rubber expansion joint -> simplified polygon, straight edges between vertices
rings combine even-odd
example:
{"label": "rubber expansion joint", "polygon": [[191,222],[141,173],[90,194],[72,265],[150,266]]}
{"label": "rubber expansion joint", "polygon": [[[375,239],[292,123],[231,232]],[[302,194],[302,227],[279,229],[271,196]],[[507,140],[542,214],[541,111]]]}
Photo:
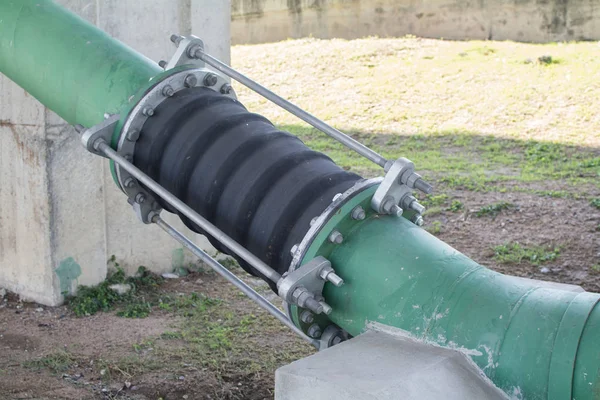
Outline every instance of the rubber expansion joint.
{"label": "rubber expansion joint", "polygon": [[[240,102],[205,88],[191,88],[179,92],[156,108],[154,116],[145,123],[135,149],[134,164],[168,190],[281,274],[288,270],[291,260],[291,248],[300,242],[310,227],[310,221],[324,211],[337,193],[342,193],[362,178],[339,167],[328,156],[310,149],[297,137],[279,130],[266,118],[249,112]],[[205,234],[198,226],[180,214],[181,219],[194,232]],[[227,254],[232,253],[213,238],[208,237],[214,247]],[[243,269],[256,276],[261,275],[242,260],[238,259]],[[177,212],[163,201],[162,207],[171,212]]]}

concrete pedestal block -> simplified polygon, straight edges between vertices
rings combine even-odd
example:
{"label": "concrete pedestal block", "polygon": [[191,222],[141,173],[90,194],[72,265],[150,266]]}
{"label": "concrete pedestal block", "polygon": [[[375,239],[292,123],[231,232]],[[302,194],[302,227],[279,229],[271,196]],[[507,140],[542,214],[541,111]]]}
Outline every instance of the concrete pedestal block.
{"label": "concrete pedestal block", "polygon": [[457,350],[438,347],[407,338],[380,332],[370,331],[351,340],[280,368],[276,371],[275,400],[399,400],[463,400],[467,399],[488,400],[508,399],[506,395],[489,381],[477,366],[464,354]]}
{"label": "concrete pedestal block", "polygon": [[[72,292],[77,286],[98,284],[107,276],[107,260],[113,255],[132,274],[142,264],[156,272],[169,271],[191,259],[178,244],[157,227],[145,225],[138,221],[123,195],[113,182],[106,160],[86,152],[71,127],[12,82],[0,74],[0,287],[16,292],[26,299],[54,306],[62,302],[64,292]],[[58,0],[61,4],[153,60],[168,59],[175,50],[169,39],[172,33],[193,34],[202,38],[209,52],[228,63],[230,59],[229,33],[230,2],[220,0],[71,0]],[[205,239],[186,230],[177,218],[165,212],[165,219],[196,238],[203,248],[211,248]]]}

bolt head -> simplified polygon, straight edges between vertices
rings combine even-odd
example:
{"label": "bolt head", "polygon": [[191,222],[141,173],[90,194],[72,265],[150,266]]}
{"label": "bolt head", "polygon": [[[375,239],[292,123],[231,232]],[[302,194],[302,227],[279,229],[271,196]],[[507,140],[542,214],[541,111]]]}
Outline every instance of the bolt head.
{"label": "bolt head", "polygon": [[297,251],[299,247],[297,244],[293,246],[292,247],[290,251],[291,255],[294,256]]}
{"label": "bolt head", "polygon": [[180,43],[183,39],[183,37],[179,35],[175,34],[172,34],[170,38],[171,42],[175,44],[177,46],[179,46]]}
{"label": "bolt head", "polygon": [[161,61],[160,60],[158,64],[161,68],[165,69],[168,63],[166,62],[168,61],[162,60]]}
{"label": "bolt head", "polygon": [[136,186],[136,182],[135,181],[133,178],[127,178],[124,183],[124,186],[127,188],[132,188]]}
{"label": "bolt head", "polygon": [[343,241],[343,236],[339,231],[335,230],[330,234],[329,239],[329,241],[332,243],[337,244],[341,244]]}
{"label": "bolt head", "polygon": [[165,86],[162,92],[164,96],[169,97],[173,96],[175,92],[173,88],[170,86]]}
{"label": "bolt head", "polygon": [[424,222],[424,220],[422,216],[421,215],[417,215],[417,216],[413,218],[413,223],[418,226],[420,227],[423,226]]}
{"label": "bolt head", "polygon": [[127,140],[134,142],[138,140],[140,136],[140,134],[139,130],[133,129],[129,131],[128,131],[126,136]]}
{"label": "bolt head", "polygon": [[216,85],[218,81],[218,76],[212,73],[210,73],[206,75],[204,79],[204,85],[210,87]]}
{"label": "bolt head", "polygon": [[301,313],[300,318],[301,321],[307,324],[312,324],[314,321],[314,314],[311,312],[307,310],[306,310]]}
{"label": "bolt head", "polygon": [[186,76],[184,81],[184,85],[189,88],[194,87],[197,85],[198,81],[195,75],[191,74],[190,74]]}
{"label": "bolt head", "polygon": [[318,324],[314,324],[310,326],[307,332],[310,337],[315,338],[320,338],[322,334],[321,328],[320,328]]}
{"label": "bolt head", "polygon": [[146,200],[146,196],[142,193],[138,193],[135,198],[135,202],[139,204],[143,204]]}
{"label": "bolt head", "polygon": [[220,92],[223,94],[230,94],[233,90],[232,86],[228,84],[224,84],[220,89]]}
{"label": "bolt head", "polygon": [[356,206],[352,211],[351,216],[354,220],[364,220],[366,217],[366,213],[364,209],[360,206]]}
{"label": "bolt head", "polygon": [[143,109],[143,114],[149,117],[153,116],[155,112],[154,113],[154,109],[150,107],[147,107]]}

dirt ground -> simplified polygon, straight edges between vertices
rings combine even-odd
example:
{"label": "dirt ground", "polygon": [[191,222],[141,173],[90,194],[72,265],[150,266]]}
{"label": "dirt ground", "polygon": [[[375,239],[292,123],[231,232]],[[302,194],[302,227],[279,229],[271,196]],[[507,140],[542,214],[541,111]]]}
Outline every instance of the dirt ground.
{"label": "dirt ground", "polygon": [[[348,131],[385,154],[406,155],[420,166],[419,171],[436,185],[436,197],[427,198],[426,229],[483,265],[504,273],[579,285],[590,291],[600,291],[600,118],[586,107],[595,104],[600,92],[597,82],[598,64],[590,62],[595,44],[551,45],[545,46],[505,43],[480,43],[395,39],[367,39],[359,41],[302,41],[234,48],[234,60],[246,72]],[[0,300],[0,399],[273,399],[274,371],[280,366],[310,354],[313,350],[213,273],[201,268],[180,279],[168,280],[142,296],[153,304],[147,318],[121,318],[116,310],[78,318],[66,307],[51,308],[23,302],[12,294]],[[327,152],[340,164],[370,176],[378,174],[348,152],[323,141],[256,97],[239,90],[243,102],[301,136],[311,147]],[[498,246],[511,243],[550,254],[540,259],[505,260],[498,256]],[[559,54],[559,61],[547,67],[534,65],[527,59],[548,52]],[[274,297],[264,283],[246,276],[247,281],[267,296]],[[481,209],[502,203],[510,205],[497,212],[481,213]],[[397,58],[406,61],[407,71],[397,67]],[[545,138],[556,142],[554,147],[543,147]],[[341,60],[340,69],[331,66]]]}

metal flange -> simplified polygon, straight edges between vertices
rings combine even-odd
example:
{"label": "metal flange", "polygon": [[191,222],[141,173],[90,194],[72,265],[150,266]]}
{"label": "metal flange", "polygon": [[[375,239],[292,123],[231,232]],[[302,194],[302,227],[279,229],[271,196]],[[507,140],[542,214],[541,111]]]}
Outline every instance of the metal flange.
{"label": "metal flange", "polygon": [[[225,78],[209,70],[201,68],[178,70],[166,77],[151,88],[132,110],[128,116],[122,128],[117,147],[118,153],[132,161],[135,153],[135,145],[141,134],[145,123],[154,116],[159,105],[178,92],[187,88],[200,87],[205,87],[219,93],[224,85],[228,84]],[[152,194],[143,188],[133,176],[119,166],[115,166],[116,177],[120,187],[127,195],[136,213],[142,222],[147,224],[151,223],[149,217],[152,212],[160,210],[160,207]],[[235,91],[231,90],[223,95],[236,99]]]}

